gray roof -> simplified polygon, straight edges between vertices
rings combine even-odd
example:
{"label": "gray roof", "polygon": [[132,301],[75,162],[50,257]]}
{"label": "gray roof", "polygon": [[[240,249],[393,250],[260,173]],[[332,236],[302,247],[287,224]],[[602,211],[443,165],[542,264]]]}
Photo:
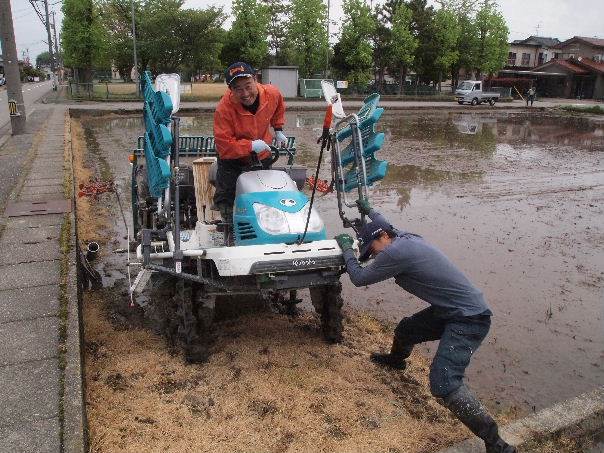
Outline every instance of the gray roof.
{"label": "gray roof", "polygon": [[534,36],[532,35],[527,38],[522,40],[515,40],[510,44],[527,45],[531,45],[543,47],[552,47],[557,45],[561,42],[556,38]]}

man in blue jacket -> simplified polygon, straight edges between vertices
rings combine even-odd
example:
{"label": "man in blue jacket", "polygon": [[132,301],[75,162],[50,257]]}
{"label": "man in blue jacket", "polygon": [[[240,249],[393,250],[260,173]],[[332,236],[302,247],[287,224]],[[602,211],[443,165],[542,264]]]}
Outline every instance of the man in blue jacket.
{"label": "man in blue jacket", "polygon": [[395,330],[393,343],[389,353],[373,353],[371,359],[375,364],[403,371],[414,345],[428,341],[440,340],[438,349],[431,365],[429,378],[431,393],[477,436],[484,440],[487,453],[516,453],[516,448],[507,444],[499,435],[497,424],[463,382],[464,373],[474,351],[478,348],[489,331],[492,313],[482,294],[454,264],[437,248],[429,244],[420,236],[396,229],[380,214],[369,206],[368,202],[364,200],[357,202],[360,211],[372,220],[359,231],[360,262],[373,258],[373,262],[364,267],[360,265],[353,250],[353,239],[347,234],[337,235],[336,240],[341,247],[349,276],[355,286],[369,285],[392,278],[403,289],[427,302],[431,306],[407,318],[402,319]]}

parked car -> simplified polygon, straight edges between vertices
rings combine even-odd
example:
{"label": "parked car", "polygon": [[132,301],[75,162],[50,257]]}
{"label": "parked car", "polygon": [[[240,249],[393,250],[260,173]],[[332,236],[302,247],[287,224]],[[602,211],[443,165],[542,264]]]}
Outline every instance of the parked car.
{"label": "parked car", "polygon": [[460,82],[455,92],[455,100],[461,105],[465,103],[469,103],[473,106],[487,102],[493,107],[500,97],[500,93],[494,92],[482,92],[482,82],[480,81],[467,80]]}

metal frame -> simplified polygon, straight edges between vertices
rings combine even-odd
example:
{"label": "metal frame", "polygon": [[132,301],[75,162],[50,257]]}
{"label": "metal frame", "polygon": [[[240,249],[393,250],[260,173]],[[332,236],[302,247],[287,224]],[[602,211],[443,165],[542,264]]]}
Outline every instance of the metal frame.
{"label": "metal frame", "polygon": [[337,133],[346,127],[351,126],[351,138],[353,143],[355,163],[357,170],[357,186],[358,200],[363,200],[368,199],[367,180],[363,142],[358,115],[356,114],[350,114],[337,122],[331,134],[332,146],[332,165],[333,179],[336,183],[336,188],[339,214],[345,227],[357,227],[366,224],[365,215],[362,214],[360,219],[351,220],[346,217],[343,206],[351,208],[356,207],[356,200],[351,202],[348,198],[344,189],[345,182],[344,168],[341,162],[342,158],[340,144],[337,138]]}

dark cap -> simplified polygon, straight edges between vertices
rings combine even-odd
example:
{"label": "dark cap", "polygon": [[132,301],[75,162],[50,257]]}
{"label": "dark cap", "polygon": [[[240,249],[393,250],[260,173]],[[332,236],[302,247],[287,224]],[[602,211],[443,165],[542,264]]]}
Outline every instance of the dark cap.
{"label": "dark cap", "polygon": [[255,73],[254,69],[248,64],[244,62],[235,62],[228,67],[225,72],[225,77],[227,85],[231,85],[234,80],[239,77],[254,77]]}
{"label": "dark cap", "polygon": [[361,229],[358,237],[360,253],[359,260],[362,261],[369,259],[371,252],[371,245],[372,241],[378,238],[385,232],[390,234],[393,228],[389,223],[382,220],[378,220],[366,224]]}

